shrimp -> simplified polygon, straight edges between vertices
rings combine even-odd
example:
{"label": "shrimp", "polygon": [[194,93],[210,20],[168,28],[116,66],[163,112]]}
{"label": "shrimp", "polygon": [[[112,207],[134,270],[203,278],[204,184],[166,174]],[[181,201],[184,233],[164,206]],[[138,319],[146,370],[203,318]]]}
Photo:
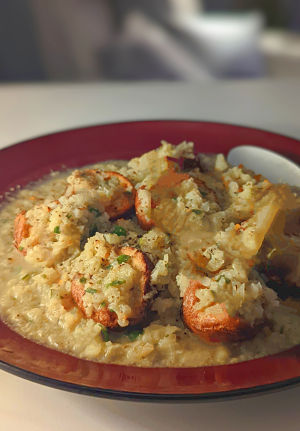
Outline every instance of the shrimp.
{"label": "shrimp", "polygon": [[265,324],[263,321],[259,321],[252,326],[244,319],[237,315],[232,317],[228,313],[224,304],[220,303],[215,303],[204,309],[197,309],[197,304],[199,304],[199,300],[196,295],[196,290],[206,288],[199,281],[191,280],[184,296],[182,309],[183,319],[190,330],[204,340],[210,342],[234,342],[246,340],[254,337]]}
{"label": "shrimp", "polygon": [[68,179],[69,185],[66,192],[67,196],[84,191],[91,190],[95,190],[99,192],[99,200],[104,207],[111,220],[117,219],[129,211],[134,206],[135,192],[135,188],[131,182],[126,177],[119,173],[112,171],[105,171],[94,169],[87,169],[83,170],[76,170]]}
{"label": "shrimp", "polygon": [[[145,295],[150,292],[150,277],[152,265],[144,253],[132,247],[124,246],[119,249],[113,248],[106,262],[111,266],[113,262],[112,258],[120,262],[123,260],[130,266],[128,273],[128,279],[115,280],[106,285],[92,284],[93,288],[86,288],[82,281],[82,274],[76,274],[72,281],[71,292],[73,299],[86,318],[90,318],[108,328],[115,329],[140,323],[144,320],[148,306],[149,300],[145,300]],[[94,294],[97,293],[101,296],[101,303],[94,302]],[[91,293],[92,297],[90,302],[85,298],[86,293]],[[108,292],[109,286],[113,286],[113,293]],[[123,298],[123,300],[115,301],[118,296]],[[122,310],[126,310],[124,316]],[[122,325],[119,324],[122,320]]]}
{"label": "shrimp", "polygon": [[23,238],[25,238],[29,237],[30,231],[30,225],[27,221],[26,216],[25,218],[26,211],[23,211],[17,215],[15,219],[14,226],[14,244],[17,249],[24,255],[26,255],[26,250],[20,247],[21,242]]}
{"label": "shrimp", "polygon": [[147,191],[143,186],[137,190],[135,200],[135,205],[136,215],[139,223],[141,227],[145,230],[150,230],[155,224],[151,217],[151,213],[153,204],[151,193],[148,189]]}
{"label": "shrimp", "polygon": [[108,219],[113,220],[128,212],[134,206],[135,189],[129,180],[122,175],[116,172],[87,169],[82,171],[77,170],[72,173],[67,180],[69,184],[65,193],[54,201],[49,201],[36,205],[27,212],[23,211],[15,218],[14,237],[15,247],[32,263],[51,265],[61,261],[80,249],[81,243],[103,226],[105,230]]}
{"label": "shrimp", "polygon": [[178,172],[179,168],[177,164],[165,157],[165,160],[168,167],[167,171],[159,177],[155,185],[150,188],[150,190],[146,190],[144,185],[137,190],[135,201],[135,206],[136,214],[139,224],[143,229],[148,230],[155,226],[155,222],[152,217],[152,208],[155,208],[157,202],[163,197],[173,197],[173,188],[180,184],[183,181],[190,178],[189,174]]}
{"label": "shrimp", "polygon": [[[113,311],[108,308],[108,304],[93,310],[91,316],[94,321],[101,324],[106,327],[110,328],[114,328],[118,326],[118,321],[117,314]],[[74,301],[85,317],[87,317],[84,304],[83,297],[85,294],[85,290],[84,285],[80,283],[80,278],[81,274],[78,274],[72,281],[71,291],[72,295]]]}

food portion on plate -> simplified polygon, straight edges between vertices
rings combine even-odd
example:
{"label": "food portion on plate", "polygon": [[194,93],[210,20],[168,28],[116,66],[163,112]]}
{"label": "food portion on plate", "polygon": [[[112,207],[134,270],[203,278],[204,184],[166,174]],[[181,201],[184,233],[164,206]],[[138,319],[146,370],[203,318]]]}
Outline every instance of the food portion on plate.
{"label": "food portion on plate", "polygon": [[46,346],[78,357],[100,362],[149,367],[189,367],[235,363],[279,352],[300,343],[300,199],[298,191],[284,184],[272,184],[261,175],[248,170],[242,166],[230,166],[223,155],[194,154],[192,142],[184,142],[176,146],[163,142],[160,147],[131,160],[100,163],[70,172],[54,172],[46,178],[8,195],[0,210],[0,262],[2,278],[0,289],[0,316],[7,324],[23,336]]}

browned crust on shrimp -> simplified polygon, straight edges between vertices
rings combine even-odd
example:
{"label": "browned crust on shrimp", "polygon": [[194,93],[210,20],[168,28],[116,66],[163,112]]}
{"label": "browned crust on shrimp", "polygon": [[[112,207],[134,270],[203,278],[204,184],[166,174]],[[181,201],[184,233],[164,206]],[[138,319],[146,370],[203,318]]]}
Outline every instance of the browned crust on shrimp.
{"label": "browned crust on shrimp", "polygon": [[26,251],[24,250],[21,251],[19,247],[21,242],[23,238],[27,238],[29,235],[30,231],[30,227],[31,227],[29,223],[28,224],[25,216],[26,212],[25,210],[24,210],[16,216],[14,224],[14,244],[17,249],[24,255],[26,255]]}
{"label": "browned crust on shrimp", "polygon": [[[83,185],[79,185],[79,190],[86,187],[94,189],[98,187],[98,183],[97,176],[101,176],[104,180],[108,180],[114,177],[117,178],[121,186],[121,190],[118,191],[113,198],[112,201],[105,206],[105,210],[108,214],[111,219],[115,219],[120,217],[127,212],[132,208],[134,204],[135,192],[135,188],[128,178],[117,172],[113,171],[106,171],[94,169],[87,169],[79,171],[75,171],[75,179],[80,180],[82,177],[85,180]],[[75,193],[75,189],[68,186],[66,190],[67,195]]]}
{"label": "browned crust on shrimp", "polygon": [[135,316],[129,319],[130,325],[135,325],[139,323],[144,319],[149,303],[149,301],[146,301],[144,297],[150,290],[150,279],[151,273],[153,266],[151,262],[146,255],[141,251],[133,247],[125,246],[120,249],[120,254],[130,255],[132,259],[131,262],[132,266],[141,273],[139,283],[140,293],[141,293],[139,302],[137,306],[137,311]]}
{"label": "browned crust on shrimp", "polygon": [[126,213],[134,206],[135,196],[135,188],[131,182],[126,177],[119,173],[112,171],[103,171],[103,175],[105,179],[109,179],[113,177],[117,177],[121,185],[124,189],[124,192],[116,197],[111,204],[105,207],[105,211],[109,214],[110,219],[115,219],[120,217]]}
{"label": "browned crust on shrimp", "polygon": [[[130,326],[138,324],[144,319],[148,304],[148,302],[144,299],[144,295],[150,290],[150,278],[152,265],[145,254],[138,250],[132,247],[124,246],[117,251],[119,255],[125,254],[131,257],[131,263],[134,268],[140,272],[139,289],[140,287],[140,297],[138,302],[136,305],[135,315],[128,319]],[[106,327],[113,329],[119,328],[117,315],[114,311],[110,310],[107,305],[98,309],[94,309],[90,317],[90,318]],[[81,276],[79,273],[78,275],[74,277],[71,287],[71,292],[73,299],[85,317],[87,318],[83,301],[83,297],[85,293],[85,289],[83,284],[79,280]]]}
{"label": "browned crust on shrimp", "polygon": [[[137,190],[135,198],[135,209],[137,218],[140,225],[144,230],[150,230],[153,226],[154,228],[154,221],[150,218],[148,219],[145,214],[142,204],[141,195],[140,197],[141,192],[144,188],[142,186],[141,188]],[[150,204],[152,208],[153,203],[151,197],[151,202]]]}
{"label": "browned crust on shrimp", "polygon": [[199,301],[195,294],[197,289],[206,288],[200,282],[192,280],[190,283],[184,295],[182,311],[184,321],[191,331],[196,334],[206,341],[211,342],[235,342],[249,339],[254,337],[262,327],[264,324],[260,322],[252,326],[242,318],[238,316],[231,317],[228,313],[224,304],[214,304],[214,310],[195,310],[195,304]]}
{"label": "browned crust on shrimp", "polygon": [[[96,322],[101,324],[109,328],[114,328],[118,326],[117,315],[114,311],[110,311],[107,306],[106,306],[93,311],[90,317],[92,319]],[[85,317],[87,318],[83,301],[83,297],[85,294],[85,289],[83,284],[79,280],[81,275],[77,275],[72,282],[71,288],[71,292],[73,299]]]}
{"label": "browned crust on shrimp", "polygon": [[158,180],[154,187],[157,189],[161,188],[162,189],[167,189],[175,187],[181,183],[181,182],[190,178],[192,177],[189,174],[181,172],[177,172],[175,168],[177,164],[171,163],[173,164],[169,164],[169,168],[167,172],[162,175]]}
{"label": "browned crust on shrimp", "polygon": [[[190,175],[186,174],[187,173],[178,172],[179,166],[174,162],[165,157],[167,164],[168,168],[158,179],[155,185],[149,190],[157,195],[159,202],[159,197],[165,195],[170,195],[170,190],[178,185],[183,181],[190,178]],[[135,199],[135,206],[136,214],[138,221],[140,225],[143,229],[148,230],[155,226],[155,222],[150,217],[149,219],[145,216],[145,212],[143,206],[141,196],[140,198],[141,191],[145,189],[145,186],[141,186],[137,191]],[[156,203],[151,197],[151,208],[155,207]]]}

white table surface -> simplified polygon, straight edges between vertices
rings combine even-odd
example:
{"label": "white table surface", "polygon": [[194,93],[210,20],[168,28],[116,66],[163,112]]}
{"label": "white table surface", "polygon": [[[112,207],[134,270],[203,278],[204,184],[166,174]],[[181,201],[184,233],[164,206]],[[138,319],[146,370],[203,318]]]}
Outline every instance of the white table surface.
{"label": "white table surface", "polygon": [[[110,84],[0,85],[0,148],[25,139],[53,131],[86,125],[118,121],[142,119],[193,119],[226,122],[261,128],[300,138],[300,81],[281,81],[259,80],[251,81],[204,82],[195,84],[173,83]],[[217,402],[174,405],[159,403],[152,404],[105,400],[64,392],[27,381],[1,371],[0,376],[0,430],[45,431],[91,430],[108,431],[158,431],[231,430],[298,431],[300,427],[300,387],[246,399]]]}

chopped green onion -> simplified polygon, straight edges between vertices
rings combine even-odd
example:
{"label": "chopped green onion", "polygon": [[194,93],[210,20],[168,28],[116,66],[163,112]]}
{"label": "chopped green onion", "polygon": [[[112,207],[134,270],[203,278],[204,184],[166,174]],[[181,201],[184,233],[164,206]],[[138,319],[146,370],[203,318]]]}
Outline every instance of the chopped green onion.
{"label": "chopped green onion", "polygon": [[131,256],[124,254],[120,255],[117,258],[117,262],[120,264],[128,261],[131,257]]}
{"label": "chopped green onion", "polygon": [[107,287],[110,286],[114,286],[121,285],[127,282],[124,280],[115,280],[113,281],[107,285]]}
{"label": "chopped green onion", "polygon": [[104,342],[106,342],[110,341],[110,339],[108,331],[106,327],[102,326],[101,329],[101,334]]}
{"label": "chopped green onion", "polygon": [[141,329],[136,329],[138,330],[134,330],[128,333],[127,335],[130,341],[135,341],[139,336],[140,335],[141,335],[145,332]]}
{"label": "chopped green onion", "polygon": [[69,220],[72,216],[72,214],[67,214],[66,216]]}
{"label": "chopped green onion", "polygon": [[20,246],[19,249],[21,251],[25,250],[24,249],[24,247]]}
{"label": "chopped green onion", "polygon": [[172,197],[172,200],[177,201],[178,197]]}
{"label": "chopped green onion", "polygon": [[203,211],[198,209],[192,209],[192,213],[193,212],[198,215],[202,214]]}
{"label": "chopped green onion", "polygon": [[109,312],[114,313],[115,311],[113,309],[109,308],[109,310],[108,308]]}
{"label": "chopped green onion", "polygon": [[93,294],[99,292],[95,289],[91,288],[89,288],[85,289],[85,292],[88,293]]}
{"label": "chopped green onion", "polygon": [[54,233],[59,234],[60,234],[60,227],[58,226],[57,225],[54,229]]}
{"label": "chopped green onion", "polygon": [[104,301],[100,303],[100,307],[102,308],[106,307],[106,302]]}
{"label": "chopped green onion", "polygon": [[81,281],[79,282],[83,284],[87,281],[85,277],[81,277],[79,281]]}
{"label": "chopped green onion", "polygon": [[87,209],[90,211],[88,212],[92,213],[97,217],[101,216],[102,213],[96,208],[91,207]]}
{"label": "chopped green onion", "polygon": [[204,191],[200,191],[201,195],[204,197],[206,197],[208,193]]}
{"label": "chopped green onion", "polygon": [[223,277],[224,279],[226,283],[226,284],[230,283],[230,278],[229,280],[226,276],[225,278],[225,275],[220,275],[216,281],[219,282]]}
{"label": "chopped green onion", "polygon": [[113,233],[119,236],[126,236],[127,234],[127,232],[123,227],[119,226],[115,226],[115,227],[112,233]]}

